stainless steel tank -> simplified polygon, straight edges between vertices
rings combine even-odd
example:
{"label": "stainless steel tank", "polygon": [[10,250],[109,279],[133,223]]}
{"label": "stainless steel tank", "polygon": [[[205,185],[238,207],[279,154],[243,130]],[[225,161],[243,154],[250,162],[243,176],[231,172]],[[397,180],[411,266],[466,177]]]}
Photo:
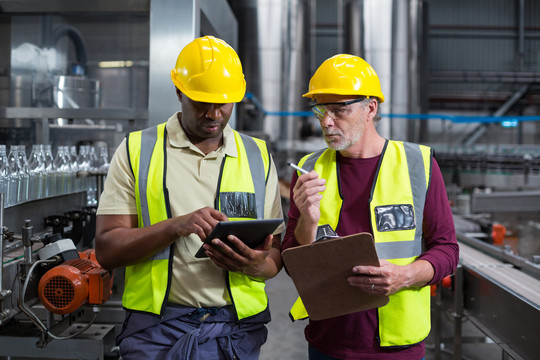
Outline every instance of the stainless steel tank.
{"label": "stainless steel tank", "polygon": [[309,69],[307,65],[309,60],[309,53],[307,49],[307,28],[306,15],[307,5],[305,0],[261,0],[257,1],[247,0],[241,0],[231,3],[232,8],[238,20],[239,28],[239,55],[242,62],[247,84],[247,91],[252,93],[259,101],[266,112],[277,113],[281,111],[280,115],[267,114],[263,118],[244,125],[249,130],[263,131],[271,140],[284,139],[291,139],[295,136],[297,119],[283,113],[304,110],[305,102],[301,95],[307,87]]}
{"label": "stainless steel tank", "polygon": [[7,76],[0,76],[0,107],[7,107],[9,104],[10,82],[10,78]]}
{"label": "stainless steel tank", "polygon": [[8,87],[8,93],[10,90],[10,96],[8,96],[9,102],[6,106],[15,107],[33,107],[33,76],[30,74],[11,74],[9,85],[7,85],[11,87],[11,91]]}
{"label": "stainless steel tank", "polygon": [[91,79],[79,76],[70,76],[62,75],[60,76],[55,76],[53,82],[53,94],[55,106],[59,108],[98,108],[100,104],[100,93],[101,89],[100,81],[95,79]]}

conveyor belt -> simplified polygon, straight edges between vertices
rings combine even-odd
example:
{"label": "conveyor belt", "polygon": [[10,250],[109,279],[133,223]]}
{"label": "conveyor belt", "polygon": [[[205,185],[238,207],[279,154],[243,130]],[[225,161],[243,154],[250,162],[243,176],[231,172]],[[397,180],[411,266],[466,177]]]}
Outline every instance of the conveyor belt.
{"label": "conveyor belt", "polygon": [[[514,264],[506,263],[471,246],[460,241],[460,260],[463,270],[463,308],[469,319],[515,359],[540,359],[540,349],[538,345],[538,334],[540,334],[540,280],[536,277],[528,274],[518,268]],[[522,262],[530,268],[530,264]]]}
{"label": "conveyor belt", "polygon": [[517,269],[511,264],[506,264],[483,253],[465,244],[460,243],[460,258],[462,265],[470,269],[474,269],[478,273],[489,279],[512,292],[517,296],[521,297],[530,302],[540,309],[540,281],[524,273]]}

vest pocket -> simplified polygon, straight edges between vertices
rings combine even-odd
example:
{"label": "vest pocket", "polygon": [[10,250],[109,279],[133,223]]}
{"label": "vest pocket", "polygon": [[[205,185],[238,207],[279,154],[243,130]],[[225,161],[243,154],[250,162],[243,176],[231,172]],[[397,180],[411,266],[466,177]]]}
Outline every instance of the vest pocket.
{"label": "vest pocket", "polygon": [[220,202],[220,206],[221,212],[225,214],[228,218],[249,218],[256,219],[257,217],[256,202],[255,193],[239,192],[222,192],[219,194]]}
{"label": "vest pocket", "polygon": [[410,230],[415,228],[415,219],[413,206],[409,204],[398,204],[394,205],[377,206],[374,210],[376,219],[377,230],[380,232],[402,230]]}

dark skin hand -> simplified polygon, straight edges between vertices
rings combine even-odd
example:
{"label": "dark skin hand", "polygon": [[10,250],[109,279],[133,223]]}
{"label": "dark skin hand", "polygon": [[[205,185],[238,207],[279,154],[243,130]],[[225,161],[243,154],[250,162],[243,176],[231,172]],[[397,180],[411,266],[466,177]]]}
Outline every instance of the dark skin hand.
{"label": "dark skin hand", "polygon": [[228,239],[237,250],[237,252],[217,238],[212,240],[212,246],[205,244],[204,246],[206,253],[217,266],[227,271],[240,272],[259,280],[264,280],[275,276],[280,270],[282,266],[280,251],[280,243],[281,235],[268,235],[263,243],[255,249],[251,249],[235,236],[229,234]]}
{"label": "dark skin hand", "polygon": [[205,207],[188,214],[168,219],[148,227],[137,228],[137,215],[98,215],[96,223],[96,255],[100,264],[107,269],[131,265],[146,259],[173,243],[179,237],[183,237],[195,233],[204,241],[219,221],[225,221],[229,220],[224,214],[210,207]]}
{"label": "dark skin hand", "polygon": [[[101,215],[97,217],[96,230],[96,255],[99,263],[107,269],[131,265],[146,259],[168,246],[179,238],[195,233],[204,241],[219,221],[227,221],[228,219],[224,214],[212,208],[206,207],[191,213],[166,220],[149,227],[137,228],[137,215]],[[282,267],[280,252],[280,236],[268,235],[263,244],[255,249],[250,249],[239,239],[233,236],[229,238],[232,243],[239,251],[238,253],[218,239],[214,239],[213,243],[219,251],[207,245],[207,254],[216,266],[228,271],[238,271],[257,279],[262,280],[270,278],[276,275]]]}
{"label": "dark skin hand", "polygon": [[[205,207],[188,214],[169,219],[145,228],[138,228],[138,217],[134,215],[97,215],[96,232],[96,255],[99,262],[104,268],[110,269],[135,264],[148,258],[169,246],[180,237],[196,234],[204,241],[219,221],[229,220],[224,214],[210,207]],[[182,104],[182,114],[178,116],[178,120],[190,141],[206,155],[223,145],[223,130],[226,126],[233,110],[234,103],[214,104],[194,101],[176,89],[177,98]],[[264,244],[256,250],[250,249],[238,239],[233,240],[233,244],[239,246],[240,254],[234,252],[231,248],[220,242],[216,245],[223,251],[218,254],[210,249],[207,253],[216,265],[228,271],[241,271],[250,276],[263,279],[275,276],[282,267],[280,252],[280,236],[269,236]]]}

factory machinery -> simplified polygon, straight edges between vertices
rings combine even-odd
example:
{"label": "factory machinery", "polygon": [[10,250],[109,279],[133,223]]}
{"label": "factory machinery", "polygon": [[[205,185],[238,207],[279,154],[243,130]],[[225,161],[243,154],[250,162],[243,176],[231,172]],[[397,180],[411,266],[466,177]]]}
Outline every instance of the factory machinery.
{"label": "factory machinery", "polygon": [[7,208],[3,206],[4,194],[0,194],[0,226],[2,233],[0,240],[2,264],[0,271],[2,280],[0,290],[0,358],[13,356],[45,359],[54,358],[102,359],[108,356],[116,358],[114,344],[116,327],[123,322],[123,312],[119,300],[113,300],[114,274],[102,268],[97,261],[92,246],[95,228],[95,206],[86,206],[86,192],[80,192],[61,196],[32,201]]}
{"label": "factory machinery", "polygon": [[[279,170],[281,166],[290,180],[290,170],[285,163],[324,146],[320,138],[303,138],[313,132],[310,120],[297,114],[306,107],[299,99],[317,62],[324,56],[306,30],[315,28],[304,1],[130,0],[87,2],[60,1],[0,0],[0,144],[13,145],[50,144],[54,147],[102,143],[112,152],[127,133],[165,121],[179,107],[167,73],[183,45],[200,35],[218,35],[239,51],[251,92],[260,99],[266,111],[248,116],[252,103],[238,105],[238,115],[230,123],[240,130],[260,132],[268,137]],[[457,272],[434,291],[433,348],[436,359],[462,358],[462,349],[472,341],[478,341],[462,331],[467,319],[482,331],[482,337],[498,344],[505,355],[517,359],[540,359],[540,349],[535,341],[540,333],[540,218],[540,146],[469,145],[461,148],[431,143],[444,177],[454,212],[461,262]],[[88,189],[75,188],[73,192],[31,199],[4,208],[5,198],[0,201],[1,256],[0,279],[0,357],[101,359],[118,357],[114,342],[125,316],[120,302],[123,274],[116,269],[114,274],[101,268],[92,254],[96,205],[88,203]],[[397,98],[406,83],[384,77],[392,73],[386,51],[380,51],[381,41],[375,41],[377,48],[364,44],[366,56],[374,59],[385,86],[394,86],[395,111],[406,100]],[[376,18],[367,10],[362,31],[346,30],[347,34],[365,33],[366,39],[384,37]],[[276,23],[294,37],[268,31]],[[406,122],[394,121],[395,134],[401,134]],[[415,26],[408,37],[426,33],[421,26]],[[352,30],[358,11],[347,11]],[[388,133],[390,121],[384,117],[379,126]],[[392,25],[393,32],[408,34],[401,27]],[[407,52],[397,51],[391,58],[396,59]],[[308,43],[310,59],[303,57]],[[98,182],[94,192],[100,193],[102,182]],[[372,6],[388,2],[363,2]],[[415,25],[414,21],[402,21],[398,23]],[[388,8],[389,13],[406,13]],[[416,84],[422,81],[414,78],[409,83]],[[391,110],[390,99],[384,104]]]}
{"label": "factory machinery", "polygon": [[[537,342],[540,331],[540,230],[538,214],[540,210],[540,148],[533,146],[478,145],[474,147],[435,147],[435,156],[443,172],[454,214],[454,218],[460,250],[460,263],[455,274],[437,288],[434,304],[433,331],[435,359],[441,359],[444,352],[451,353],[453,359],[461,359],[464,355],[462,351],[467,344],[490,341],[500,346],[503,359],[540,359],[540,349]],[[469,336],[464,333],[463,326],[468,320],[480,331],[482,336]]]}

